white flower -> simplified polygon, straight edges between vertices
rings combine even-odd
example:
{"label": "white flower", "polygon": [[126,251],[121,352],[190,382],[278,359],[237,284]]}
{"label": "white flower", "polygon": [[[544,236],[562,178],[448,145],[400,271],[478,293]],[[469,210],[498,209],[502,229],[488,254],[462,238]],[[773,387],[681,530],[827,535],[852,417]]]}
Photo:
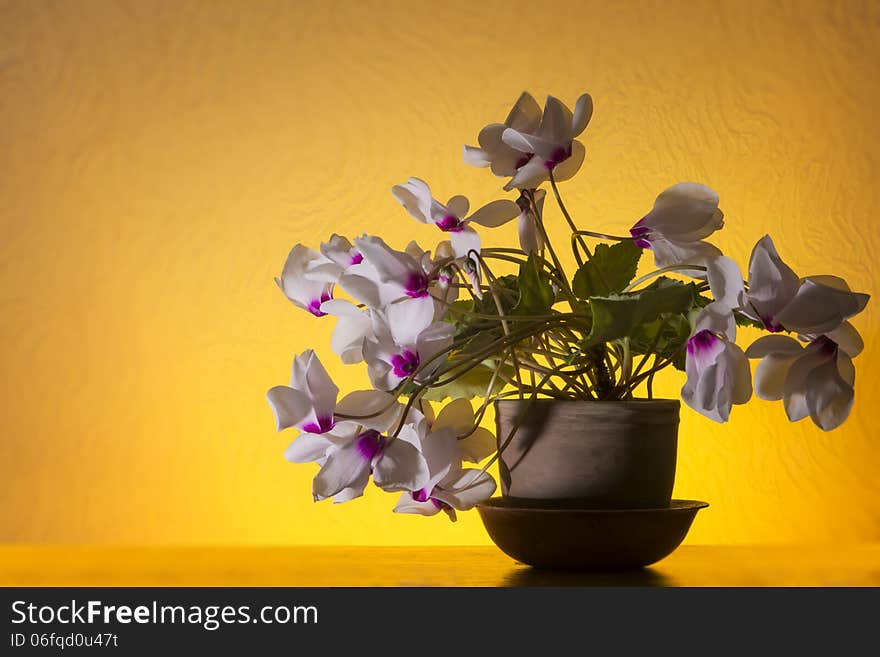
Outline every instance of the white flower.
{"label": "white flower", "polygon": [[313,350],[307,350],[293,360],[290,386],[276,386],[267,391],[267,399],[276,419],[276,426],[278,431],[293,427],[310,434],[324,434],[333,430],[338,420],[355,417],[363,426],[383,431],[393,419],[394,398],[384,392],[367,390],[351,392],[337,402],[339,390]]}
{"label": "white flower", "polygon": [[369,311],[360,309],[352,303],[343,299],[332,299],[322,304],[322,311],[338,318],[331,337],[331,349],[338,355],[344,364],[354,364],[363,361],[363,345],[365,340],[373,335],[372,330],[372,323]]}
{"label": "white flower", "polygon": [[391,390],[422,367],[414,381],[421,381],[431,376],[444,361],[439,355],[452,345],[455,328],[451,323],[427,321],[433,319],[419,313],[419,306],[409,302],[390,304],[386,311],[371,309],[372,335],[363,342],[363,354],[368,366],[368,374],[374,387],[381,390]]}
{"label": "white flower", "polygon": [[310,348],[294,359],[291,373],[290,386],[275,386],[268,391],[267,399],[275,415],[278,432],[292,426],[309,433],[323,433],[333,428],[334,422],[334,412],[339,389],[333,382],[320,360]]}
{"label": "white flower", "polygon": [[464,161],[468,164],[479,167],[490,167],[493,174],[500,177],[513,177],[519,168],[529,160],[530,156],[506,144],[502,138],[504,132],[508,127],[528,135],[537,132],[541,122],[541,108],[532,96],[527,92],[523,92],[510,112],[504,123],[495,123],[485,126],[478,135],[479,147],[464,146]]}
{"label": "white flower", "polygon": [[716,192],[703,184],[687,182],[677,184],[663,191],[656,199],[652,210],[635,224],[630,230],[636,246],[653,251],[656,267],[663,267],[680,264],[690,264],[701,265],[715,257],[721,256],[721,251],[714,246],[702,240],[723,226],[723,213],[718,207],[719,198]]}
{"label": "white flower", "polygon": [[306,275],[309,279],[336,283],[341,275],[352,267],[361,263],[363,259],[362,254],[351,243],[347,238],[333,234],[328,242],[321,243],[320,250],[325,259],[313,261],[307,269]]}
{"label": "white flower", "polygon": [[322,309],[322,304],[333,298],[333,282],[311,278],[306,274],[311,270],[320,270],[334,263],[321,254],[298,243],[290,252],[286,261],[280,278],[275,278],[276,283],[288,299],[297,306],[320,318],[326,314]]}
{"label": "white flower", "polygon": [[297,463],[315,462],[322,467],[313,481],[313,493],[316,500],[332,497],[337,504],[361,496],[371,474],[376,484],[389,490],[403,490],[427,480],[427,467],[416,449],[400,441],[390,441],[382,434],[397,424],[403,406],[391,395],[382,391],[367,390],[353,392],[343,398],[334,409],[332,426],[322,433],[301,433],[289,446],[285,452],[285,459]]}
{"label": "white flower", "polygon": [[491,432],[480,427],[474,429],[475,419],[470,402],[465,399],[458,399],[447,405],[434,421],[429,407],[425,406],[426,416],[423,421],[414,421],[401,432],[401,438],[417,446],[424,457],[429,471],[429,478],[422,487],[404,492],[394,510],[399,513],[412,513],[424,515],[434,515],[441,511],[446,512],[452,520],[456,519],[455,510],[467,510],[488,498],[495,492],[496,484],[492,477],[481,470],[462,468],[462,461],[479,463],[495,450],[495,439]]}
{"label": "white flower", "polygon": [[386,308],[390,303],[412,300],[421,304],[424,312],[433,318],[434,305],[430,295],[430,288],[432,281],[429,277],[431,266],[430,255],[424,252],[418,260],[409,253],[392,249],[380,238],[366,235],[354,240],[359,252],[363,254],[364,261],[352,267],[338,279],[340,286],[354,298],[372,308]]}
{"label": "white flower", "polygon": [[733,404],[745,404],[750,398],[752,393],[751,374],[748,360],[742,350],[734,343],[736,326],[729,308],[713,303],[702,309],[695,320],[691,336],[687,343],[686,370],[687,380],[681,391],[682,398],[688,406],[716,422],[727,422]]}
{"label": "white flower", "polygon": [[420,179],[411,177],[407,182],[393,187],[391,191],[394,196],[413,218],[423,223],[432,223],[441,230],[450,234],[450,240],[456,257],[463,258],[468,257],[471,251],[480,252],[480,237],[468,224],[473,223],[489,227],[495,227],[503,224],[517,216],[521,212],[515,202],[506,199],[493,201],[468,216],[469,202],[466,197],[458,195],[449,199],[445,205],[433,198],[429,186]]}
{"label": "white flower", "polygon": [[767,330],[774,332],[786,330],[814,337],[834,331],[846,320],[861,312],[865,307],[870,296],[866,294],[852,292],[845,280],[832,276],[814,276],[800,278],[781,260],[770,237],[765,235],[755,246],[750,259],[749,272],[749,289],[746,297],[749,314],[763,322]]}
{"label": "white flower", "polygon": [[[529,253],[538,252],[545,242],[538,228],[534,209],[528,197],[523,192],[517,202],[520,208],[520,213],[518,217],[518,234],[521,248],[524,252]],[[543,206],[546,195],[545,189],[534,190],[534,201],[539,213],[543,213]]]}
{"label": "white flower", "polygon": [[551,171],[557,181],[568,180],[579,170],[585,155],[584,146],[576,139],[586,128],[592,115],[593,107],[591,98],[587,93],[578,97],[573,114],[565,104],[552,96],[547,97],[540,124],[535,130],[524,130],[508,126],[502,133],[502,140],[508,146],[524,155],[516,164],[516,171],[512,179],[505,185],[504,189],[533,189],[548,179]]}
{"label": "white flower", "polygon": [[762,358],[755,371],[755,391],[758,398],[774,401],[782,399],[788,419],[794,422],[809,416],[816,425],[826,432],[839,426],[847,419],[853,403],[855,374],[852,358],[860,352],[862,347],[861,339],[849,323],[845,323],[831,334],[815,337],[805,348],[791,337],[779,335],[762,336],[745,351],[748,358]]}

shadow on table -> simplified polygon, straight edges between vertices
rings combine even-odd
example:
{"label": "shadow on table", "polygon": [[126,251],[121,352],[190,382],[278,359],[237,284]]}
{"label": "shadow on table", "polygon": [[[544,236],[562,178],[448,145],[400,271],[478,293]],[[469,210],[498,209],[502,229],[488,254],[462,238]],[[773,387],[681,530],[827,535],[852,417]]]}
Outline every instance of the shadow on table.
{"label": "shadow on table", "polygon": [[502,581],[501,586],[518,587],[534,586],[546,587],[659,587],[672,585],[671,579],[649,568],[645,568],[634,570],[611,572],[586,572],[540,569],[527,566],[522,566],[508,574]]}

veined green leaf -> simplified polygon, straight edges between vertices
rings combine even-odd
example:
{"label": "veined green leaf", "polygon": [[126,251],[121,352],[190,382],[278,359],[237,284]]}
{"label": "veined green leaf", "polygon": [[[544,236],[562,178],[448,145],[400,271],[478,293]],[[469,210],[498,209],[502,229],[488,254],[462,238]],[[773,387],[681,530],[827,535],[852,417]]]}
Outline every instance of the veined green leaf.
{"label": "veined green leaf", "polygon": [[640,326],[652,323],[664,314],[686,314],[694,305],[695,289],[694,284],[685,284],[662,276],[650,286],[638,292],[621,295],[614,294],[602,297],[593,297],[589,299],[593,317],[592,329],[586,344],[596,344],[633,336]]}
{"label": "veined green leaf", "polygon": [[519,275],[517,279],[520,294],[519,301],[510,313],[513,315],[534,315],[545,314],[549,312],[555,300],[555,294],[548,275],[539,264],[537,254],[531,253],[527,262],[521,264]]}
{"label": "veined green leaf", "polygon": [[573,279],[572,286],[573,291],[578,298],[585,299],[597,296],[605,296],[622,291],[634,278],[643,250],[633,244],[632,240],[624,240],[613,245],[603,244],[597,245],[591,258],[579,268]]}

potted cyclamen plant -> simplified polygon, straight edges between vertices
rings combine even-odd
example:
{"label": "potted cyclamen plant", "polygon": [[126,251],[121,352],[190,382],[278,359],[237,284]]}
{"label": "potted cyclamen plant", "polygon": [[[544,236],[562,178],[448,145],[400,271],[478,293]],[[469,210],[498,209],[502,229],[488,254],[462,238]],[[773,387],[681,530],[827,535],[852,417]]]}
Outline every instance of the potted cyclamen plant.
{"label": "potted cyclamen plant", "polygon": [[[301,432],[285,453],[292,462],[316,462],[320,467],[313,484],[313,499],[343,502],[360,496],[369,482],[400,495],[395,512],[450,516],[488,500],[497,487],[487,468],[498,460],[504,498],[582,508],[669,508],[674,477],[679,401],[654,399],[652,383],[658,372],[671,367],[687,373],[680,397],[689,407],[718,422],[727,421],[733,405],[748,402],[753,390],[749,359],[760,359],[754,375],[754,393],[762,399],[781,400],[790,421],[808,418],[826,432],[845,421],[853,402],[853,359],[863,347],[858,333],[847,320],[864,309],[869,295],[852,292],[844,280],[831,276],[800,277],[782,261],[768,235],[754,246],[745,282],[737,264],[704,239],[724,226],[718,195],[705,185],[687,182],[668,187],[624,236],[579,229],[562,201],[557,183],[571,178],[583,163],[585,148],[577,139],[593,115],[590,95],[581,95],[573,111],[551,96],[542,110],[530,94],[522,93],[505,122],[487,125],[479,134],[479,147],[464,146],[464,161],[509,179],[503,190],[517,193],[516,198],[495,200],[471,213],[465,196],[437,201],[426,183],[416,177],[392,188],[392,194],[416,221],[434,224],[447,238],[429,253],[412,241],[400,251],[376,236],[363,235],[352,241],[334,234],[318,251],[297,244],[290,253],[277,283],[292,303],[318,317],[336,317],[331,349],[347,364],[365,363],[372,388],[342,396],[312,349],[294,358],[290,386],[275,386],[267,394],[280,430],[294,427]],[[577,268],[570,277],[545,228],[546,185],[571,233],[570,246]],[[483,247],[477,228],[494,228],[515,219],[519,226],[519,247]],[[738,324],[768,331],[744,351],[735,342]],[[637,266],[646,249],[652,253],[656,270],[637,277]],[[486,410],[494,405],[498,438],[481,426]],[[430,404],[450,400],[437,412]]]}

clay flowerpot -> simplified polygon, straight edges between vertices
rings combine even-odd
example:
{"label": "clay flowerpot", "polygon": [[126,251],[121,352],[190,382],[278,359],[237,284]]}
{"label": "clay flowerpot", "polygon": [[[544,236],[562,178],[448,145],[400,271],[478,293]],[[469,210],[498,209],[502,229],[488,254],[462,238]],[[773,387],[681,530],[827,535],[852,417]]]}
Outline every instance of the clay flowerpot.
{"label": "clay flowerpot", "polygon": [[675,400],[588,401],[527,400],[504,400],[495,402],[498,444],[502,448],[525,404],[519,427],[500,455],[500,474],[502,495],[520,501],[554,502],[561,506],[610,509],[659,508],[669,507],[675,477],[677,442],[680,402]]}
{"label": "clay flowerpot", "polygon": [[[541,567],[599,571],[638,568],[659,561],[677,548],[687,533],[698,510],[708,505],[701,501],[671,499],[675,475],[680,402],[673,400],[643,400],[602,402],[541,400],[532,402],[496,401],[496,425],[500,454],[499,465],[502,495],[477,506],[489,535],[502,551],[520,562]],[[519,427],[507,441],[517,423]]]}

